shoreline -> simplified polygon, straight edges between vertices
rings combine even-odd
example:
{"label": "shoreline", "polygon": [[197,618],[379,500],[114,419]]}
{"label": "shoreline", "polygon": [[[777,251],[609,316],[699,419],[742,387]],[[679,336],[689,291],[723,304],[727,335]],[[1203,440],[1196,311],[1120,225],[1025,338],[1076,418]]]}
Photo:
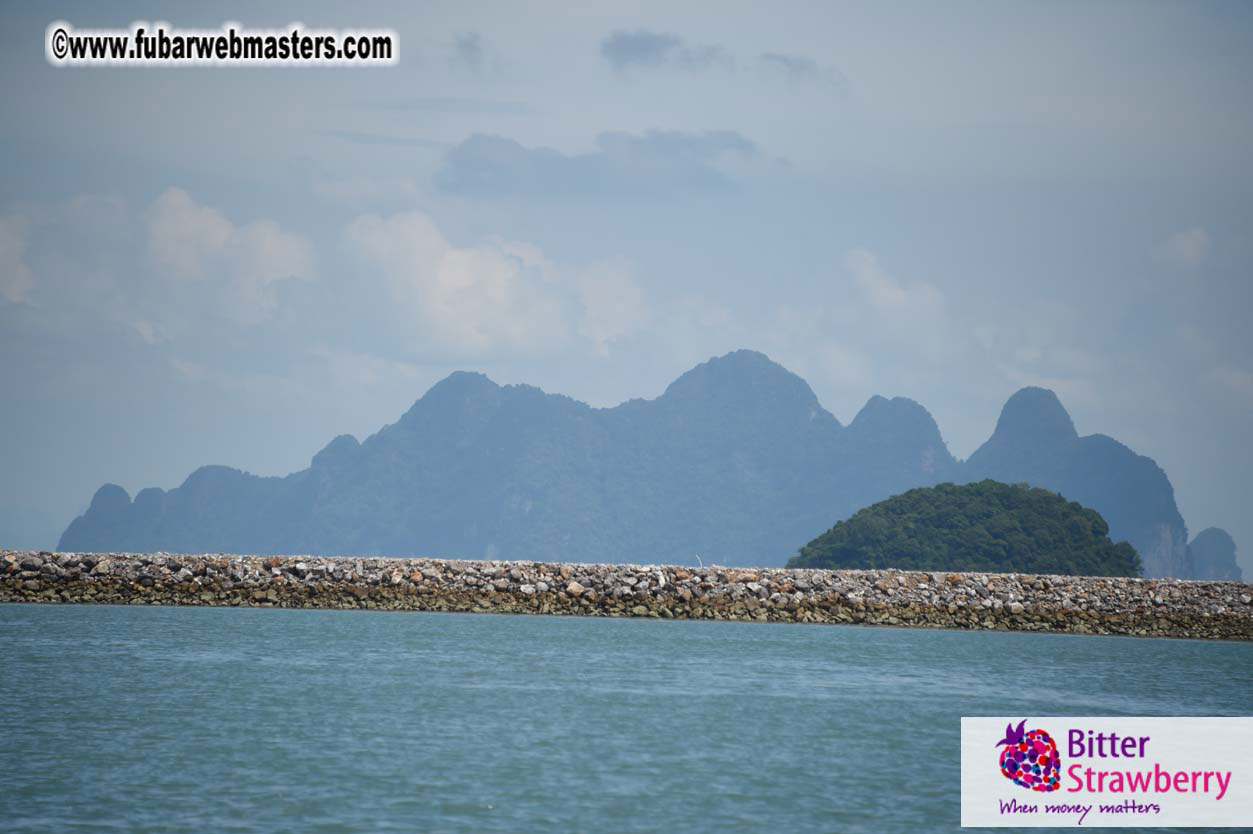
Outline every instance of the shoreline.
{"label": "shoreline", "polygon": [[903,626],[972,630],[995,630],[1253,641],[1253,585],[1238,582],[891,570],[846,570],[455,560],[420,558],[60,553],[0,550],[0,602],[402,610]]}

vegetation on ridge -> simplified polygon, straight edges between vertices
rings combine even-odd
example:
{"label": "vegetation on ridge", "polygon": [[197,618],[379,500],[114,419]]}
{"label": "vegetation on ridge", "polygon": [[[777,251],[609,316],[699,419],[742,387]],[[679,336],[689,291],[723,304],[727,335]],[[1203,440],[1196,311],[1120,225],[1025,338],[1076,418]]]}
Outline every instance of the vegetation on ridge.
{"label": "vegetation on ridge", "polygon": [[856,569],[885,568],[1109,576],[1138,576],[1142,568],[1135,549],[1125,542],[1115,544],[1108,536],[1108,526],[1099,513],[1045,489],[986,480],[964,485],[948,483],[914,489],[865,508],[801,548],[787,566]]}

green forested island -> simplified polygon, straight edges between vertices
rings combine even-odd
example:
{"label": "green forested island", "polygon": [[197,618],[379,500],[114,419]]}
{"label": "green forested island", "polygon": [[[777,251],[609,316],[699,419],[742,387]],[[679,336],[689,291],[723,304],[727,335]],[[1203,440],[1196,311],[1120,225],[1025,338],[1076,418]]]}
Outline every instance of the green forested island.
{"label": "green forested island", "polygon": [[885,568],[1107,576],[1139,576],[1141,571],[1140,557],[1129,543],[1111,541],[1107,524],[1099,513],[1045,489],[986,480],[961,486],[950,483],[914,489],[865,508],[801,548],[799,555],[788,562],[789,567],[860,569]]}

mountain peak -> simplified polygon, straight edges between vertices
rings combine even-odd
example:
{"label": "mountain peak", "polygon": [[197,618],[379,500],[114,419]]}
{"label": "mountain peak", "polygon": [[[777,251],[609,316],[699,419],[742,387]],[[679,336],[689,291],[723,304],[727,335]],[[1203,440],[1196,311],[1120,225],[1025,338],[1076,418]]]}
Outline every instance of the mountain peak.
{"label": "mountain peak", "polygon": [[1054,392],[1048,389],[1032,386],[1023,388],[1009,398],[1002,409],[993,437],[1025,439],[1054,442],[1073,439],[1078,436],[1071,418]]}
{"label": "mountain peak", "polygon": [[[955,462],[948,450],[938,426],[930,412],[914,400],[903,397],[886,398],[876,395],[871,397],[851,422],[848,429],[850,442],[865,450],[873,449],[881,462],[890,461],[895,472],[906,471],[913,473],[918,482],[934,481],[950,475]],[[864,477],[876,477],[872,474]]]}
{"label": "mountain peak", "polygon": [[886,427],[904,429],[919,429],[929,432],[939,433],[938,427],[929,411],[916,401],[905,397],[896,397],[889,399],[879,395],[873,395],[853,419],[850,428]]}
{"label": "mountain peak", "polygon": [[453,411],[463,409],[478,401],[496,397],[502,388],[481,372],[454,371],[431,387],[421,398],[417,400],[401,418],[400,423],[407,424],[419,419],[417,415]]}
{"label": "mountain peak", "polygon": [[97,515],[107,515],[119,512],[129,507],[131,503],[131,499],[127,491],[122,487],[113,483],[106,483],[98,489],[91,500],[88,512]]}
{"label": "mountain peak", "polygon": [[1194,577],[1198,579],[1229,581],[1243,581],[1243,576],[1236,557],[1236,545],[1230,534],[1221,528],[1211,527],[1199,532],[1189,545],[1190,555],[1193,561]]}
{"label": "mountain peak", "polygon": [[434,396],[438,397],[447,396],[454,396],[497,389],[500,387],[483,373],[459,370],[453,372],[430,388],[423,398]]}
{"label": "mountain peak", "polygon": [[760,352],[742,349],[712,358],[686,372],[667,387],[662,400],[690,399],[713,400],[735,402],[790,401],[818,407],[817,399],[812,390],[804,380]]}
{"label": "mountain peak", "polygon": [[349,464],[360,445],[359,441],[352,434],[342,434],[336,437],[312,458],[311,468],[337,468]]}

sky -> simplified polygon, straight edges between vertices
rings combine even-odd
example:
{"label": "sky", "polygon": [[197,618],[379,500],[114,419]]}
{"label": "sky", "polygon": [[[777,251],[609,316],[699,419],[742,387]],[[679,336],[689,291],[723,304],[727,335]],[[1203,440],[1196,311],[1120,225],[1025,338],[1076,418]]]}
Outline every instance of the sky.
{"label": "sky", "polygon": [[[1055,389],[1082,434],[1111,434],[1166,470],[1191,533],[1216,525],[1234,534],[1246,576],[1253,575],[1253,524],[1247,474],[1253,470],[1253,338],[1249,334],[1253,240],[1253,5],[1233,2],[956,3],[462,3],[1,4],[0,235],[0,547],[49,547],[102,483],[173,488],[200,464],[221,463],[265,475],[298,470],[337,433],[373,434],[454,369],[481,370],[500,383],[528,383],[600,406],[657,395],[685,369],[739,347],[760,350],[808,381],[825,407],[846,424],[872,394],[911,396],[932,411],[953,454],[964,459],[991,433],[1003,401],[1025,384]],[[248,27],[385,28],[397,32],[399,61],[392,67],[51,67],[44,58],[44,28],[59,18],[78,28],[123,28],[138,20],[209,29],[231,20]]]}

